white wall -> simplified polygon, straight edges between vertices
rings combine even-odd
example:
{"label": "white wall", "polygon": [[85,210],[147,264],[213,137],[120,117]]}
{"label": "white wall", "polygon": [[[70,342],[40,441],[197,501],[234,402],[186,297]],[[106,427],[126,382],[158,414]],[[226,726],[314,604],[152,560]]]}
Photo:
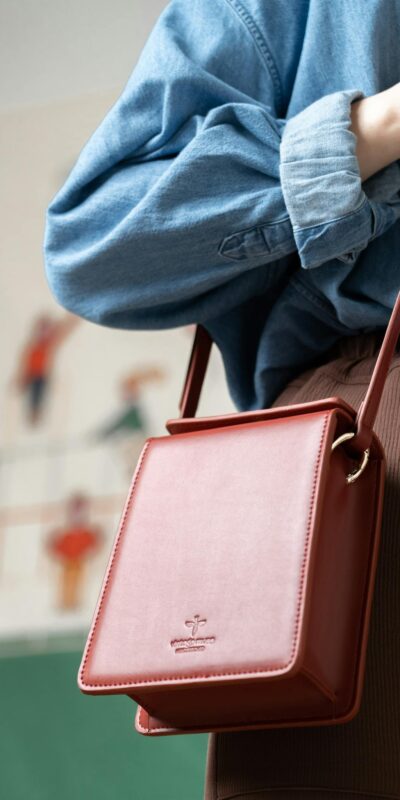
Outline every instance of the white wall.
{"label": "white wall", "polygon": [[[0,198],[1,218],[0,259],[0,575],[0,637],[37,635],[67,627],[70,631],[88,624],[107,555],[107,547],[88,571],[87,605],[75,615],[59,619],[53,605],[55,568],[44,551],[48,528],[63,523],[63,504],[73,489],[83,490],[91,497],[110,496],[117,517],[129,480],[113,450],[75,449],[75,442],[109,419],[118,409],[120,378],[141,365],[155,365],[166,371],[163,383],[146,385],[141,396],[151,435],[165,435],[165,419],[178,415],[178,402],[194,331],[188,328],[159,332],[116,331],[82,321],[60,350],[54,365],[49,411],[43,423],[35,430],[27,424],[20,395],[9,384],[20,351],[26,341],[33,320],[40,312],[50,312],[55,318],[64,315],[49,291],[44,272],[42,250],[45,211],[48,203],[63,182],[82,147],[122,90],[153,24],[165,3],[160,0],[32,0],[0,0]],[[219,352],[214,347],[205,390],[200,406],[200,415],[235,410],[227,394]],[[106,531],[109,548],[116,527],[109,514],[97,519]],[[42,503],[46,510],[40,523]]]}
{"label": "white wall", "polygon": [[0,109],[60,101],[90,93],[102,93],[121,87],[127,78],[156,19],[166,5],[167,0],[76,0],[0,0]]}

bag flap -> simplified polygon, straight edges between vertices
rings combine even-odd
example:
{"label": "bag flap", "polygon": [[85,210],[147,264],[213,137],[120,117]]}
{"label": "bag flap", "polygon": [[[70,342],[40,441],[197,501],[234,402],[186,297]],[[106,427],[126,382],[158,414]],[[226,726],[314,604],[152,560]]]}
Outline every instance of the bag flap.
{"label": "bag flap", "polygon": [[245,674],[248,678],[273,677],[295,670],[300,651],[316,526],[337,418],[335,409],[295,416],[147,439],[135,471],[84,654],[79,677],[79,688],[88,693],[124,692],[140,687],[140,694],[161,685],[195,681],[228,681]]}
{"label": "bag flap", "polygon": [[221,415],[196,417],[180,417],[166,421],[166,429],[172,434],[228,425],[237,425],[253,421],[268,420],[308,413],[312,413],[316,411],[336,410],[340,409],[348,415],[350,422],[355,419],[356,413],[352,407],[342,399],[338,397],[329,398],[286,406],[278,406],[248,411],[230,413]]}

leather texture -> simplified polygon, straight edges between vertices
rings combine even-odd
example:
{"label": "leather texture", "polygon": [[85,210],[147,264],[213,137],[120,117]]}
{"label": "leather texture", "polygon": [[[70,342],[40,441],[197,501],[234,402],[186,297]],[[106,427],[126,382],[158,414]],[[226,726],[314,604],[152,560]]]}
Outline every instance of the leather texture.
{"label": "leather texture", "polygon": [[357,413],[339,398],[199,419],[194,417],[212,342],[197,328],[181,402],[182,418],[167,421],[168,435],[147,438],[136,467],[79,670],[78,683],[83,692],[91,694],[125,693],[139,703],[135,728],[148,735],[347,723],[357,714],[361,702],[369,624],[379,547],[385,468],[384,450],[370,427],[377,409],[396,336],[400,306],[398,300],[361,416],[361,432],[368,431],[370,456],[367,468],[352,485],[345,478],[357,465],[357,454],[344,445],[332,450],[333,441],[357,427]]}
{"label": "leather texture", "polygon": [[271,413],[264,419],[147,439],[139,459],[82,664],[79,687],[87,693],[125,693],[134,698],[154,717],[180,730],[220,730],[227,728],[296,724],[325,724],[350,718],[356,712],[363,665],[364,640],[368,619],[368,589],[372,583],[379,530],[380,492],[384,459],[376,441],[370,468],[354,486],[347,486],[343,477],[355,466],[342,447],[331,453],[332,440],[350,427],[355,416],[329,402],[292,407],[290,415]]}

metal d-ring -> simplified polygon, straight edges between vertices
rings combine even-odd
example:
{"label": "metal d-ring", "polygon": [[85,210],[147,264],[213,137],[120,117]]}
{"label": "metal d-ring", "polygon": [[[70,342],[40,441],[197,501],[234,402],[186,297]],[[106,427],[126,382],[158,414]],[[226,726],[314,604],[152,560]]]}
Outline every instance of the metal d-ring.
{"label": "metal d-ring", "polygon": [[[369,461],[370,449],[368,448],[364,450],[362,459],[358,467],[353,472],[349,473],[346,477],[346,482],[349,484],[354,483],[358,479],[365,469]],[[331,451],[332,451],[344,442],[350,440],[355,436],[355,432],[349,432],[343,434],[336,439],[332,444]]]}

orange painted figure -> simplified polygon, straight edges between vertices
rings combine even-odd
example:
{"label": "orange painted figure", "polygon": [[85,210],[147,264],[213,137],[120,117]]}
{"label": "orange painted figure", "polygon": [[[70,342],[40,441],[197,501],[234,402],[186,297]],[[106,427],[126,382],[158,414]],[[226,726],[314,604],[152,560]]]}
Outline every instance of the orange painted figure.
{"label": "orange painted figure", "polygon": [[48,546],[51,555],[57,559],[61,566],[61,574],[59,598],[59,606],[64,610],[70,610],[78,608],[81,603],[81,595],[83,587],[86,561],[99,550],[103,540],[102,534],[99,528],[89,524],[89,500],[84,494],[74,493],[67,502],[67,523],[65,527],[54,531],[49,537]]}
{"label": "orange painted figure", "polygon": [[37,424],[41,418],[44,406],[44,402],[49,385],[50,376],[56,351],[59,346],[79,322],[78,318],[70,314],[65,315],[61,321],[53,320],[48,314],[42,314],[34,322],[29,339],[20,356],[15,383],[19,390],[26,395],[28,407],[28,418],[31,424]]}

